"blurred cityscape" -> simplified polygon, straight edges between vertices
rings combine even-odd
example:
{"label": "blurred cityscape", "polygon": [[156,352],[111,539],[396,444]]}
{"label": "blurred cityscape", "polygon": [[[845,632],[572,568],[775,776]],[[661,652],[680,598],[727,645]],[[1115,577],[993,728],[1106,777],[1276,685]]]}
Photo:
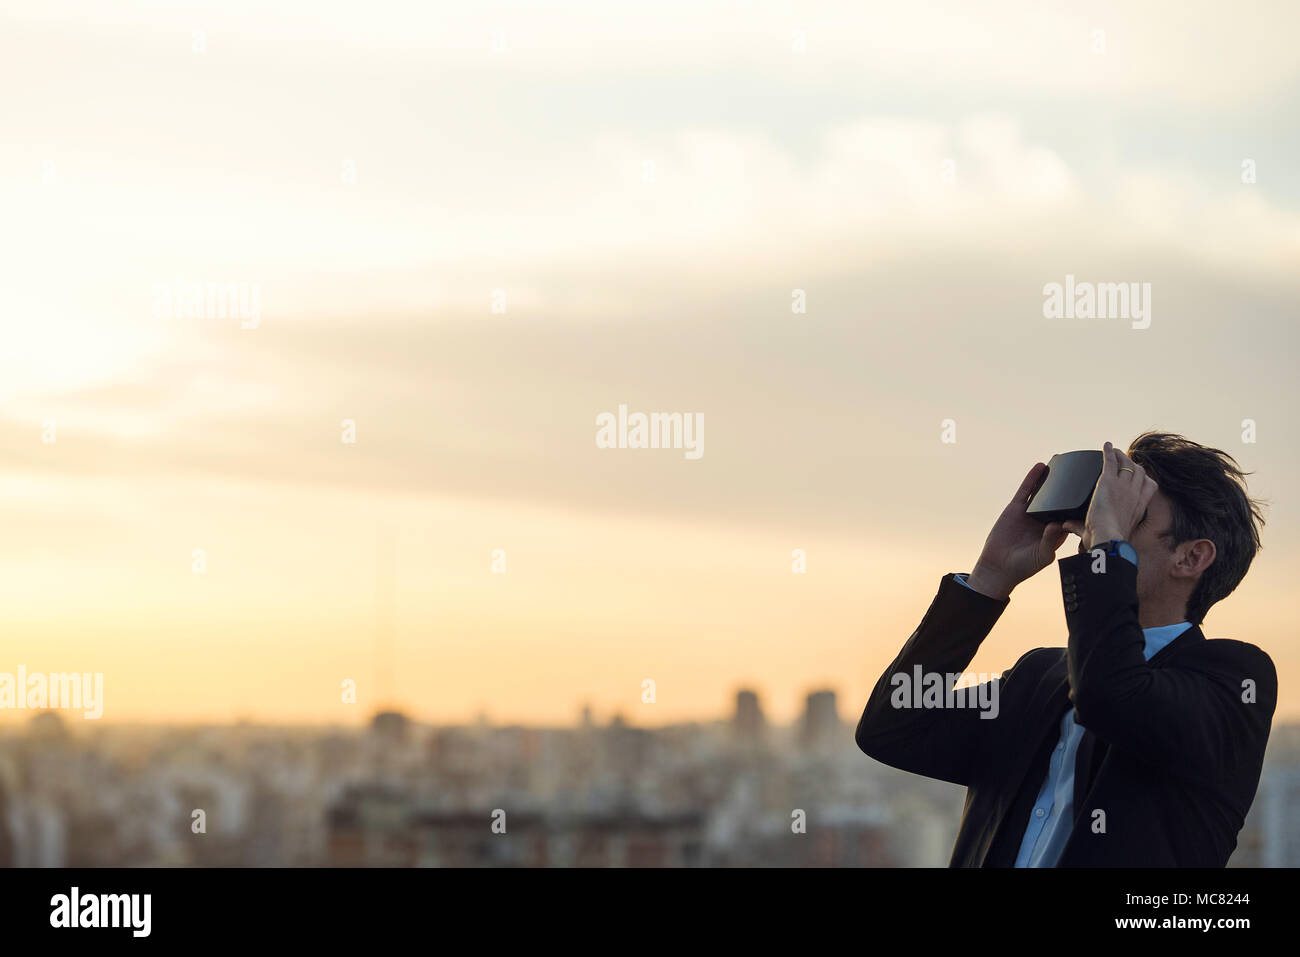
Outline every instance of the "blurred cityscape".
{"label": "blurred cityscape", "polygon": [[[282,728],[249,724],[189,728],[100,726],[47,712],[0,732],[0,864],[10,866],[817,866],[878,867],[946,865],[961,814],[964,789],[887,768],[860,753],[831,690],[808,695],[802,718],[791,727],[768,723],[755,692],[741,690],[730,720],[643,729],[617,718],[598,726],[587,709],[573,727],[421,726],[395,710],[376,714],[367,728]],[[1235,866],[1300,867],[1300,724],[1274,728],[1259,792],[1231,863]]]}

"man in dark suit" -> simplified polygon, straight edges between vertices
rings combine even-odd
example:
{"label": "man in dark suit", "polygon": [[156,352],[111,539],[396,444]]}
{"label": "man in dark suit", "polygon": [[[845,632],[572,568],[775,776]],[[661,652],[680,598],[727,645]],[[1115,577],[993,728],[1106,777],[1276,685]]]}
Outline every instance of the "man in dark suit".
{"label": "man in dark suit", "polygon": [[[1199,627],[1209,607],[1236,589],[1259,547],[1260,508],[1247,494],[1243,474],[1229,455],[1168,433],[1145,433],[1124,453],[1105,443],[1103,470],[1084,521],[1043,525],[1026,514],[1026,504],[1047,467],[1036,463],[994,525],[971,575],[948,574],[919,626],[877,683],[857,727],[856,740],[863,752],[890,766],[966,786],[966,801],[950,867],[1226,866],[1256,791],[1277,694],[1276,672],[1269,656],[1255,645],[1225,639],[1207,640]],[[1069,534],[1080,535],[1079,553],[1058,562],[1068,634],[1068,647],[1031,649],[998,678],[967,690],[952,688],[1001,614],[1014,587],[1047,566]]]}

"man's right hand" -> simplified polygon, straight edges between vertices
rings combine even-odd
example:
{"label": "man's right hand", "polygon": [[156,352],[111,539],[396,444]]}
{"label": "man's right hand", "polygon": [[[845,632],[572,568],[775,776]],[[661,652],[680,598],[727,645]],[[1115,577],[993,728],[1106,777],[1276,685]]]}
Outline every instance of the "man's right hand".
{"label": "man's right hand", "polygon": [[1068,535],[1061,522],[1053,522],[1046,525],[1027,515],[1027,505],[1047,466],[1041,462],[1034,465],[1020,485],[1011,501],[1003,510],[989,533],[978,561],[966,581],[972,588],[987,596],[1002,600],[1008,598],[1014,588],[1050,564]]}

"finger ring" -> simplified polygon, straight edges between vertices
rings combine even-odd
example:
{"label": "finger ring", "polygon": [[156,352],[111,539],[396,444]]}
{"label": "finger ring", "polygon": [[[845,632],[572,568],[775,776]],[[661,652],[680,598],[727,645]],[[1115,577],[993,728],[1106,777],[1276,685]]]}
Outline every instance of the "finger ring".
{"label": "finger ring", "polygon": [[1117,471],[1121,472],[1125,471],[1134,472],[1134,469],[1126,467],[1120,467]]}

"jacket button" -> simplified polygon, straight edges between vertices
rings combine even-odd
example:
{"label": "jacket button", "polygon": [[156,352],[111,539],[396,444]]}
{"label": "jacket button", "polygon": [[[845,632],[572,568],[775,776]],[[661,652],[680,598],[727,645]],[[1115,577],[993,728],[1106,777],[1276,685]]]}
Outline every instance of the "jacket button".
{"label": "jacket button", "polygon": [[1062,576],[1063,581],[1067,584],[1074,582],[1075,578],[1074,574],[1066,572]]}
{"label": "jacket button", "polygon": [[1065,608],[1067,612],[1072,612],[1076,610],[1078,606],[1076,602],[1072,601],[1066,603]]}

